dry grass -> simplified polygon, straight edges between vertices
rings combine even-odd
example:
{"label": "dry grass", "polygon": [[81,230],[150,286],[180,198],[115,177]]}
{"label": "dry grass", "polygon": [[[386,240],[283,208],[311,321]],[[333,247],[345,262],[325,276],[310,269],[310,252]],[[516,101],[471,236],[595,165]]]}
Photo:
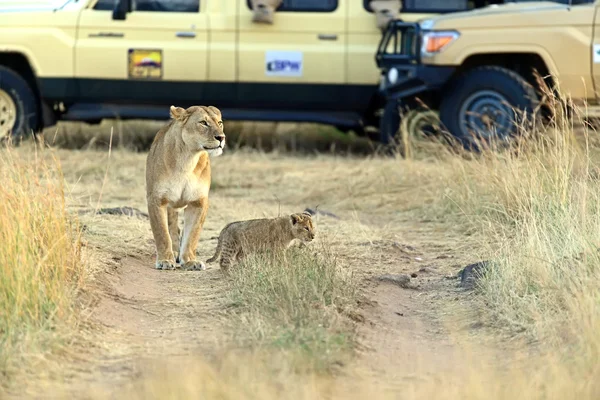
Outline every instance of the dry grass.
{"label": "dry grass", "polygon": [[[310,205],[334,211],[346,219],[325,234],[318,256],[299,251],[286,260],[251,259],[234,272],[229,298],[239,307],[234,324],[244,349],[222,355],[213,360],[175,360],[175,365],[150,365],[124,395],[128,398],[205,398],[240,399],[303,398],[508,399],[594,399],[600,390],[597,377],[600,372],[600,275],[600,187],[597,183],[596,150],[591,144],[590,131],[576,132],[572,119],[558,118],[553,123],[514,148],[476,155],[454,154],[436,147],[434,152],[405,161],[371,155],[366,157],[296,156],[247,150],[234,152],[214,162],[213,203],[205,235],[214,235],[229,220],[275,215],[280,202],[292,211]],[[362,371],[345,370],[343,374],[320,374],[345,356],[357,337],[340,314],[355,301],[355,280],[339,271],[357,261],[363,265],[370,254],[356,243],[388,235],[393,239],[393,226],[422,219],[442,221],[445,225],[439,236],[451,231],[478,237],[478,246],[467,248],[473,258],[480,256],[494,260],[494,268],[482,279],[478,296],[481,316],[497,327],[508,327],[513,337],[536,340],[523,359],[508,366],[492,358],[456,358],[456,370],[409,381],[377,383]],[[85,218],[100,250],[125,254],[149,252],[148,227],[142,223],[121,222],[95,216]],[[132,176],[143,157],[122,150],[114,152],[109,171],[104,206],[132,205],[144,209],[142,176]],[[104,166],[97,163],[98,153],[81,151],[64,154],[74,205],[88,208],[99,195],[97,182],[103,178]],[[466,355],[476,346],[468,341],[464,350]],[[338,261],[333,255],[343,252],[346,258]],[[250,191],[261,195],[245,198]]]}
{"label": "dry grass", "polygon": [[270,348],[290,356],[296,369],[310,372],[325,371],[348,357],[354,343],[353,327],[341,313],[351,312],[356,303],[356,285],[349,272],[340,268],[325,244],[321,242],[317,252],[312,254],[304,249],[291,249],[286,255],[276,254],[257,254],[249,256],[238,267],[233,269],[231,299],[241,310],[234,329],[236,339],[250,348]]}
{"label": "dry grass", "polygon": [[67,321],[73,321],[73,307],[78,289],[82,284],[84,266],[81,257],[80,229],[76,221],[67,214],[60,168],[58,163],[45,161],[35,153],[25,158],[9,148],[0,150],[0,180],[2,184],[0,191],[0,311],[0,373],[9,373],[31,355],[35,357],[43,353],[62,336],[62,325]]}

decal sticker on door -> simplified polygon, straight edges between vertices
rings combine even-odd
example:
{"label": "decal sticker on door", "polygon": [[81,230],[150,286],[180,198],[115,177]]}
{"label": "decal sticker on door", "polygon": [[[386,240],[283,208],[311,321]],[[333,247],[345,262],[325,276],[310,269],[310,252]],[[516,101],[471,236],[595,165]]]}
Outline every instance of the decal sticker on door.
{"label": "decal sticker on door", "polygon": [[266,76],[298,77],[301,77],[303,73],[303,53],[299,51],[266,51],[265,56],[265,72]]}
{"label": "decal sticker on door", "polygon": [[163,74],[163,67],[162,50],[132,49],[128,49],[128,74],[129,78],[138,79],[161,79]]}
{"label": "decal sticker on door", "polygon": [[596,63],[600,63],[600,44],[594,44],[593,47],[593,62]]}

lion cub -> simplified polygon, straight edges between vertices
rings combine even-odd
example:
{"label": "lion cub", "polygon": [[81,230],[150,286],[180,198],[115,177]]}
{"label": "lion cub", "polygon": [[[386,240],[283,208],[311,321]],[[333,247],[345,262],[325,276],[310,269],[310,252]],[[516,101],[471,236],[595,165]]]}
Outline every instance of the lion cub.
{"label": "lion cub", "polygon": [[[204,262],[196,260],[196,250],[208,209],[208,198],[211,182],[211,171],[209,155],[218,156],[222,154],[225,142],[221,112],[215,107],[194,106],[187,109],[171,106],[170,110],[171,122],[157,133],[147,157],[146,168],[146,185],[148,209],[151,227],[156,246],[156,269],[175,269],[177,263],[183,262],[183,268],[187,270],[205,270]],[[185,209],[183,235],[179,239],[178,214],[179,209]]]}
{"label": "lion cub", "polygon": [[226,273],[233,260],[238,261],[244,256],[262,249],[271,249],[277,251],[283,250],[289,246],[293,240],[299,239],[303,242],[311,242],[315,237],[315,231],[311,215],[307,213],[295,213],[290,215],[271,219],[257,219],[233,222],[225,226],[220,233],[216,250],[212,258],[208,259],[207,264],[215,261],[220,257],[220,266]]}

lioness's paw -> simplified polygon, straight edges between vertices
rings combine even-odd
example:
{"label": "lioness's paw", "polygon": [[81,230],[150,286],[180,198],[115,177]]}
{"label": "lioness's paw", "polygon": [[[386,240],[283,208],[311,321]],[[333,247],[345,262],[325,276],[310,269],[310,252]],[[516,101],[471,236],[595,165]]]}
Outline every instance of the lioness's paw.
{"label": "lioness's paw", "polygon": [[174,261],[167,260],[163,260],[161,261],[156,262],[156,269],[161,270],[173,270],[179,267],[177,265]]}
{"label": "lioness's paw", "polygon": [[206,270],[206,266],[204,262],[200,261],[188,261],[183,265],[183,269],[187,271],[202,271]]}

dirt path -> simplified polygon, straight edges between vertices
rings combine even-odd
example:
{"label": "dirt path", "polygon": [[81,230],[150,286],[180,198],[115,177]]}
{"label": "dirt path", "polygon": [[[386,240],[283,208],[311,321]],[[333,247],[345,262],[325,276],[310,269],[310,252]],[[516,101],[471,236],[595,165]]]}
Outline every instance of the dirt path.
{"label": "dirt path", "polygon": [[[96,261],[98,270],[90,289],[96,299],[89,310],[91,324],[98,328],[92,335],[97,347],[84,352],[71,363],[60,367],[60,386],[74,398],[86,398],[89,393],[115,395],[138,377],[148,363],[193,355],[209,357],[222,346],[227,312],[227,286],[217,266],[213,265],[203,272],[159,271],[153,269],[153,246],[148,220],[133,217],[96,215],[82,218],[88,228],[90,246],[99,255]],[[468,298],[448,276],[457,273],[460,267],[474,261],[468,250],[470,242],[447,225],[419,220],[406,213],[392,216],[361,214],[359,219],[355,212],[332,209],[340,218],[318,217],[320,234],[329,240],[344,266],[356,272],[363,293],[367,299],[361,310],[365,320],[359,328],[360,352],[357,362],[373,380],[401,385],[416,379],[426,379],[454,367],[460,348],[445,327],[449,304],[469,302]],[[210,212],[199,246],[200,254],[211,255],[217,242],[213,238],[227,221],[258,217],[273,208],[273,201],[265,192],[265,184],[241,183],[233,176],[216,183]],[[105,190],[103,206],[131,205],[145,211],[142,183],[118,176],[110,178]],[[374,279],[383,274],[413,274],[418,274],[412,280],[413,288],[404,288]],[[74,206],[90,211],[86,196],[96,198],[98,193],[80,185],[71,194],[82,203]],[[143,169],[143,156],[136,155],[134,160],[125,159],[119,173]],[[300,201],[279,204],[283,212],[307,206]],[[282,185],[289,181],[282,172],[272,179]],[[277,172],[278,164],[272,160],[264,174]],[[313,175],[319,176],[324,167],[315,163]],[[40,388],[30,387],[32,397],[38,397]],[[123,185],[130,185],[132,192],[124,193]],[[306,180],[312,184],[314,178],[307,172]],[[71,180],[86,182],[78,174]],[[288,174],[299,176],[293,167]],[[288,183],[294,191],[300,190]]]}

